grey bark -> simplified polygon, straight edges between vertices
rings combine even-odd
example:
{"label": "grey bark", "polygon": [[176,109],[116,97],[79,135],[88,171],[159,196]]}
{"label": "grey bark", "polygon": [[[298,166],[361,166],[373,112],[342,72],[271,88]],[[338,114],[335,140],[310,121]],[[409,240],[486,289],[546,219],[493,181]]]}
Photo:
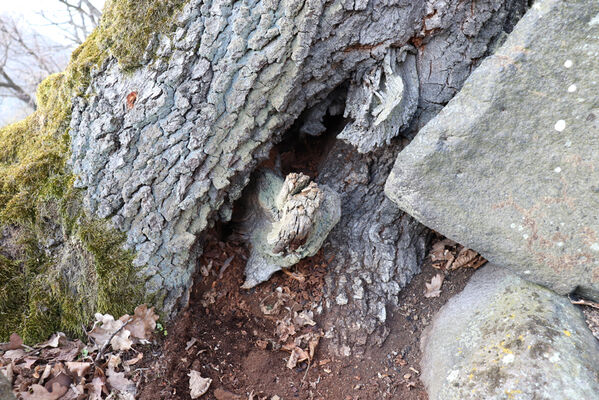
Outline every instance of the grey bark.
{"label": "grey bark", "polygon": [[[403,126],[412,127],[404,133],[410,136],[454,95],[479,59],[490,53],[491,47],[526,9],[525,0],[445,1],[334,1],[312,0],[262,1],[190,0],[178,17],[175,34],[155,36],[146,50],[145,66],[133,73],[124,73],[113,58],[97,69],[86,95],[75,100],[71,126],[73,170],[78,177],[77,186],[85,189],[85,205],[97,216],[110,219],[116,227],[128,233],[127,246],[135,250],[149,292],[164,295],[163,309],[172,313],[186,301],[202,232],[215,220],[229,220],[233,204],[247,184],[252,171],[302,112],[312,108],[315,119],[306,131],[321,132],[322,103],[334,90],[346,85],[353,94],[365,84],[364,76],[382,76],[369,80],[390,106],[373,94],[365,112],[347,115],[373,122],[381,115],[398,116],[383,132],[360,126],[350,142],[363,145],[363,151],[392,142],[368,155],[358,155],[350,146],[339,143],[322,170],[322,182],[341,186],[343,216],[331,238],[329,248],[339,256],[329,278],[330,303],[346,307],[339,326],[354,333],[341,335],[339,340],[360,343],[384,322],[387,302],[393,304],[398,292],[418,270],[424,254],[426,231],[384,199],[383,184],[401,145],[395,138]],[[416,63],[419,87],[418,108],[404,112],[405,104],[414,103],[413,95],[404,101],[390,98],[390,77],[407,79],[401,59]],[[391,58],[410,43],[415,45],[415,55]],[[352,330],[348,318],[365,318],[364,329]],[[344,278],[343,267],[355,271],[360,283]],[[126,96],[137,93],[134,107],[127,107]],[[350,157],[332,167],[339,153]],[[347,304],[337,300],[345,292]],[[407,94],[416,92],[406,82]],[[385,340],[385,328],[376,340]],[[413,112],[415,120],[407,121]]]}
{"label": "grey bark", "polygon": [[[342,219],[329,236],[329,242],[325,249],[327,257],[334,256],[327,279],[326,308],[335,312],[327,312],[326,330],[330,349],[341,355],[361,352],[367,345],[383,343],[390,332],[385,323],[394,306],[398,306],[398,293],[419,271],[425,255],[430,231],[393,205],[383,192],[385,183],[397,155],[409,140],[395,138],[391,144],[365,155],[358,154],[352,146],[338,143],[322,165],[319,181],[328,185],[342,195]],[[526,8],[525,2],[509,2],[455,3],[435,10],[429,9],[420,31],[414,34],[413,42],[418,43],[416,59],[420,92],[418,106],[409,128],[402,131],[402,137],[411,138],[425,124],[458,92],[465,80],[481,59],[490,54],[513,27]]]}

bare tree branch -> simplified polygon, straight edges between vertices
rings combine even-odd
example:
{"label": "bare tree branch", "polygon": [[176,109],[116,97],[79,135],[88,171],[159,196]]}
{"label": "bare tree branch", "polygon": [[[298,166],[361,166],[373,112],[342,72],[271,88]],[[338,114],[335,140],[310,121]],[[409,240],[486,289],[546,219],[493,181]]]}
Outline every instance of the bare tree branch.
{"label": "bare tree branch", "polygon": [[98,24],[101,16],[101,12],[90,0],[56,0],[63,5],[68,16],[65,21],[58,21],[53,17],[49,17],[41,10],[40,15],[52,25],[62,30],[67,39],[77,45],[83,43],[89,35]]}
{"label": "bare tree branch", "polygon": [[36,110],[35,93],[38,84],[48,75],[61,71],[66,65],[68,51],[72,46],[81,44],[98,24],[102,13],[96,6],[99,1],[89,0],[53,0],[63,5],[64,13],[61,20],[55,16],[45,14],[42,10],[39,14],[52,26],[61,29],[68,44],[58,44],[37,33],[34,29],[29,28],[12,17],[0,15],[0,101],[11,98],[19,100],[33,110]]}

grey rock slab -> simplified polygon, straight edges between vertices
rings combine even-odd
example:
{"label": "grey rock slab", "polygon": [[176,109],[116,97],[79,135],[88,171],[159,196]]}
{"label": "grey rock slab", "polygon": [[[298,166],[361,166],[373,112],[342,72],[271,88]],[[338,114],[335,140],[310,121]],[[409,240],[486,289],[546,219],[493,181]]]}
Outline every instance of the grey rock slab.
{"label": "grey rock slab", "polygon": [[522,279],[505,269],[494,265],[487,265],[476,273],[462,292],[451,299],[435,316],[423,336],[422,343],[423,357],[421,363],[423,381],[431,400],[504,399],[596,399],[599,395],[599,343],[588,329],[581,311],[570,303],[568,299],[540,286]]}
{"label": "grey rock slab", "polygon": [[400,154],[386,183],[385,192],[388,197],[423,224],[477,251],[489,260],[562,294],[577,290],[599,301],[599,140],[599,1],[536,1],[494,56],[485,60],[472,74],[459,94],[433,119],[429,122]]}

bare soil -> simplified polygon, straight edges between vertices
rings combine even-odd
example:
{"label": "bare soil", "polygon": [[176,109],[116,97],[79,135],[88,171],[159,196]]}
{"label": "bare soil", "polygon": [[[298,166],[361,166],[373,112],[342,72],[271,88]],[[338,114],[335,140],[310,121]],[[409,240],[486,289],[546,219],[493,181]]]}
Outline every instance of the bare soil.
{"label": "bare soil", "polygon": [[[137,382],[141,400],[170,399],[189,399],[189,371],[195,370],[212,379],[211,389],[200,399],[277,399],[353,399],[428,399],[423,386],[419,380],[420,340],[423,331],[437,310],[454,294],[461,291],[473,273],[473,269],[460,269],[449,273],[444,280],[440,297],[424,298],[425,283],[440,271],[433,268],[429,259],[422,270],[400,294],[400,307],[388,312],[391,333],[383,346],[368,349],[363,355],[338,359],[327,352],[326,339],[321,340],[312,360],[302,362],[292,369],[285,367],[290,353],[282,349],[276,325],[281,315],[264,315],[264,306],[274,301],[277,288],[289,298],[285,305],[287,312],[315,309],[321,300],[327,264],[320,253],[294,267],[290,274],[278,273],[269,281],[249,291],[240,289],[247,251],[243,244],[232,241],[224,242],[215,234],[207,240],[192,290],[189,305],[168,329],[168,335],[159,342],[151,352],[146,352]],[[318,321],[322,316],[315,315],[316,325],[306,327],[312,333],[320,331]]]}

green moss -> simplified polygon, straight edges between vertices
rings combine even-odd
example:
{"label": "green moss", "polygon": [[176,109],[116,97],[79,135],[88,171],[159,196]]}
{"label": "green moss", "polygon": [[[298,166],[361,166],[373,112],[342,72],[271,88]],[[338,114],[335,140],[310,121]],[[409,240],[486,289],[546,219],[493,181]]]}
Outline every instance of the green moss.
{"label": "green moss", "polygon": [[108,313],[118,316],[130,311],[145,300],[143,290],[143,283],[139,279],[136,268],[132,267],[132,262],[135,256],[133,252],[124,250],[122,246],[125,241],[125,235],[110,228],[102,221],[87,219],[80,225],[79,237],[86,249],[94,258],[94,268],[98,284],[97,303],[96,312]]}
{"label": "green moss", "polygon": [[73,52],[69,65],[64,72],[50,76],[40,84],[37,93],[38,110],[25,120],[0,129],[0,228],[18,231],[17,252],[0,247],[0,341],[7,339],[11,332],[19,332],[28,343],[42,340],[58,329],[70,334],[81,334],[95,312],[111,313],[116,316],[132,311],[135,306],[150,299],[144,298],[143,285],[132,262],[134,254],[123,249],[125,235],[113,230],[104,222],[87,216],[81,206],[81,193],[73,187],[74,178],[67,166],[70,145],[69,128],[73,97],[84,95],[90,83],[92,68],[100,66],[112,53],[125,70],[138,67],[153,32],[165,33],[173,30],[172,17],[186,0],[109,0],[101,24],[80,47]]}
{"label": "green moss", "polygon": [[103,48],[109,48],[112,54],[117,58],[124,69],[131,69],[139,66],[144,52],[148,45],[152,34],[156,32],[167,33],[173,30],[172,16],[185,4],[187,0],[109,0],[104,9],[104,17],[100,26],[101,44]]}
{"label": "green moss", "polygon": [[0,255],[0,282],[3,282],[0,286],[0,338],[7,338],[15,328],[20,330],[22,326],[22,317],[25,313],[27,305],[25,278],[25,274],[20,264]]}

